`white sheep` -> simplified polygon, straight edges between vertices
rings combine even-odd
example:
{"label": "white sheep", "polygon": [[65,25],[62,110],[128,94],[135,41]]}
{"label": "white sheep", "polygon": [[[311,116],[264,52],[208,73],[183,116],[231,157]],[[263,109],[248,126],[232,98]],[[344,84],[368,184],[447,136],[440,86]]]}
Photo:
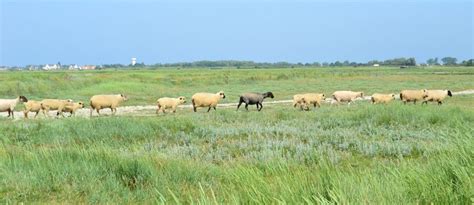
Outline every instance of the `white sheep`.
{"label": "white sheep", "polygon": [[192,97],[192,103],[194,112],[198,111],[197,110],[197,107],[209,107],[208,112],[207,110],[208,113],[212,107],[215,111],[216,109],[216,107],[220,99],[224,99],[225,97],[225,95],[223,91],[221,91],[215,94],[211,93],[195,93]]}
{"label": "white sheep", "polygon": [[371,102],[372,104],[376,104],[380,103],[387,104],[396,98],[394,93],[386,94],[374,93],[371,97]]}
{"label": "white sheep", "polygon": [[304,98],[303,94],[297,94],[293,96],[293,107],[297,107],[295,106],[299,105],[301,110],[303,109],[304,99],[302,98]]}
{"label": "white sheep", "polygon": [[122,94],[119,94],[115,95],[95,95],[91,97],[90,102],[91,109],[90,111],[90,115],[92,118],[92,113],[94,109],[95,109],[99,116],[100,114],[99,110],[102,109],[106,108],[110,108],[112,112],[112,115],[115,115],[116,111],[116,109],[119,105],[121,102],[126,101],[128,100],[127,96],[126,96]]}
{"label": "white sheep", "polygon": [[73,102],[72,100],[68,99],[69,100],[53,99],[45,99],[40,102],[42,111],[43,110],[44,115],[49,117],[49,111],[52,110],[57,110],[57,116],[62,115],[60,116],[64,117],[63,111],[66,106],[72,104]]}
{"label": "white sheep", "polygon": [[305,93],[307,94],[303,94],[303,101],[306,108],[307,109],[309,110],[309,105],[313,105],[314,108],[318,107],[318,109],[321,105],[321,102],[325,100],[326,99],[325,94],[321,93]]}
{"label": "white sheep", "polygon": [[0,99],[0,112],[8,112],[8,117],[12,116],[12,120],[14,117],[14,110],[17,104],[21,102],[28,102],[27,98],[24,96],[18,96],[17,98],[13,99]]}
{"label": "white sheep", "polygon": [[157,101],[157,106],[158,108],[156,112],[158,115],[159,111],[162,111],[164,113],[167,108],[171,108],[173,113],[175,113],[178,105],[186,103],[186,101],[185,97],[181,96],[177,98],[171,98],[167,97],[159,98]]}
{"label": "white sheep", "polygon": [[34,112],[36,113],[34,117],[35,119],[39,113],[40,112],[42,108],[41,107],[41,102],[39,101],[29,100],[29,101],[24,103],[25,108],[23,112],[25,118],[28,118],[28,113],[30,112]]}
{"label": "white sheep", "polygon": [[449,90],[427,90],[424,99],[423,103],[427,104],[428,101],[435,102],[439,103],[437,104],[440,105],[441,105],[443,101],[447,96],[452,97],[452,92]]}
{"label": "white sheep", "polygon": [[345,91],[337,91],[332,94],[333,99],[338,103],[343,102],[349,102],[349,104],[357,98],[362,98],[364,97],[364,93],[363,92]]}
{"label": "white sheep", "polygon": [[82,101],[78,101],[80,102],[72,103],[68,104],[64,107],[63,112],[69,112],[70,114],[69,118],[70,117],[74,115],[75,115],[76,111],[85,107],[83,102]]}
{"label": "white sheep", "polygon": [[405,104],[408,102],[413,102],[415,105],[417,101],[422,101],[426,95],[426,89],[421,89],[423,90],[402,90],[400,93],[400,100]]}

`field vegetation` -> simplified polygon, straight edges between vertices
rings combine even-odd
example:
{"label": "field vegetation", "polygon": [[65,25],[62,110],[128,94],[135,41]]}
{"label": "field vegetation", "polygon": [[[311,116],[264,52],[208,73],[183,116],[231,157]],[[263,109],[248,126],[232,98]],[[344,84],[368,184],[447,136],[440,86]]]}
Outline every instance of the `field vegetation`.
{"label": "field vegetation", "polygon": [[[155,116],[77,117],[62,119],[13,120],[0,116],[0,203],[186,203],[265,204],[286,203],[291,204],[316,203],[327,204],[471,204],[474,197],[474,95],[459,95],[448,99],[443,106],[403,105],[400,100],[388,105],[371,105],[366,101],[359,101],[351,105],[330,106],[324,103],[320,109],[302,112],[286,104],[264,106],[261,112],[230,109],[219,108],[209,113],[180,110],[175,114]],[[360,68],[263,69],[168,69],[152,71],[120,71],[4,72],[0,74],[0,98],[9,98],[21,94],[33,99],[54,98],[68,98],[86,101],[94,94],[125,92],[131,98],[125,105],[153,105],[157,98],[163,96],[190,96],[195,92],[225,90],[227,97],[223,102],[237,102],[238,95],[245,91],[273,91],[276,100],[288,100],[294,93],[309,92],[323,92],[328,95],[336,90],[360,90],[369,95],[375,92],[398,92],[402,89],[450,89],[454,91],[474,89],[474,70],[470,68],[439,68],[409,69],[364,67]]]}

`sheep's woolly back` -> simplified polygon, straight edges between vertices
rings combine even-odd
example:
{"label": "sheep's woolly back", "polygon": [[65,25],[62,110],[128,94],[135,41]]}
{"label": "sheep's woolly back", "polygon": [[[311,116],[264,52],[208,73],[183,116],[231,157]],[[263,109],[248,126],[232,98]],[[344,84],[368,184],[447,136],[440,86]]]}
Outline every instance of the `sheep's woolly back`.
{"label": "sheep's woolly back", "polygon": [[19,98],[15,98],[17,99],[0,99],[0,112],[4,112],[9,110],[15,107],[16,107],[16,106],[19,102],[20,101]]}
{"label": "sheep's woolly back", "polygon": [[345,91],[337,91],[332,94],[333,98],[338,101],[351,101],[358,97],[363,97],[363,92]]}
{"label": "sheep's woolly back", "polygon": [[115,95],[96,95],[92,97],[91,96],[90,103],[93,108],[94,108],[98,106],[103,107],[118,106],[120,102],[124,101],[126,99],[122,94],[119,94]]}
{"label": "sheep's woolly back", "polygon": [[39,101],[29,100],[28,102],[24,103],[25,109],[26,110],[28,110],[34,112],[41,110],[41,102]]}
{"label": "sheep's woolly back", "polygon": [[192,96],[192,101],[194,105],[194,106],[198,107],[215,106],[216,106],[219,101],[221,98],[220,94],[221,92],[217,93],[197,93]]}
{"label": "sheep's woolly back", "polygon": [[371,97],[372,104],[373,103],[387,103],[393,100],[394,100],[395,96],[396,95],[392,93],[390,94],[386,94],[374,93]]}
{"label": "sheep's woolly back", "polygon": [[426,90],[422,89],[424,90],[402,90],[400,93],[400,99],[403,101],[409,101],[418,100],[422,100],[425,95],[426,91]]}

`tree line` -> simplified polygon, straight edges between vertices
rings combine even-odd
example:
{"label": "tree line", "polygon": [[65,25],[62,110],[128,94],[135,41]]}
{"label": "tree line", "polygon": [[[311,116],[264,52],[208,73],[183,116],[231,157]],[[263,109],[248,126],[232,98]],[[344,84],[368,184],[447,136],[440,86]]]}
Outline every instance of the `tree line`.
{"label": "tree line", "polygon": [[399,66],[403,67],[418,66],[474,66],[474,59],[465,60],[459,63],[458,63],[456,58],[452,57],[447,57],[441,58],[439,63],[438,58],[430,58],[424,63],[417,64],[416,58],[411,57],[407,58],[398,58],[383,60],[372,60],[365,63],[345,61],[304,63],[276,62],[272,63],[268,62],[240,61],[234,60],[225,60],[209,61],[207,60],[191,62],[169,63],[160,63],[148,65],[144,63],[138,63],[134,65],[112,64],[105,64],[101,66],[104,68],[124,68],[128,67],[135,68],[144,68],[142,67],[156,68],[177,67],[184,68],[207,67],[213,68],[224,67],[249,68],[283,68],[306,67],[348,67],[371,66]]}

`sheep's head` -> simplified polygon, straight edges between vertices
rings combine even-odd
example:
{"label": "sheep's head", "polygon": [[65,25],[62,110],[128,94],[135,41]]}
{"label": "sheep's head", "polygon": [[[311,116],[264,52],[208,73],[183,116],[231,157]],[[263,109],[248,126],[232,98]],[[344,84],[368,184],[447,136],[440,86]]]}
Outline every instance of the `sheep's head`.
{"label": "sheep's head", "polygon": [[77,104],[81,107],[79,108],[84,108],[85,107],[83,102],[81,101],[80,100]]}
{"label": "sheep's head", "polygon": [[392,99],[395,99],[395,94],[393,93],[389,94],[391,95]]}
{"label": "sheep's head", "polygon": [[186,103],[186,101],[185,97],[181,96],[179,98],[178,96],[179,103],[182,104]]}
{"label": "sheep's head", "polygon": [[225,95],[223,91],[219,91],[221,92],[218,92],[218,95],[222,98],[224,99],[225,97]]}
{"label": "sheep's head", "polygon": [[20,96],[18,97],[20,101],[21,102],[28,102],[28,99],[24,96]]}
{"label": "sheep's head", "polygon": [[447,92],[448,96],[452,97],[452,92],[449,90],[447,90]]}
{"label": "sheep's head", "polygon": [[365,97],[364,96],[364,93],[363,92],[359,92],[358,96],[361,98]]}
{"label": "sheep's head", "polygon": [[326,96],[323,92],[322,96],[322,100],[326,100]]}
{"label": "sheep's head", "polygon": [[272,92],[267,92],[266,95],[267,97],[274,98],[274,96]]}
{"label": "sheep's head", "polygon": [[123,101],[127,101],[128,99],[128,97],[126,95],[122,94],[120,94],[121,97]]}

